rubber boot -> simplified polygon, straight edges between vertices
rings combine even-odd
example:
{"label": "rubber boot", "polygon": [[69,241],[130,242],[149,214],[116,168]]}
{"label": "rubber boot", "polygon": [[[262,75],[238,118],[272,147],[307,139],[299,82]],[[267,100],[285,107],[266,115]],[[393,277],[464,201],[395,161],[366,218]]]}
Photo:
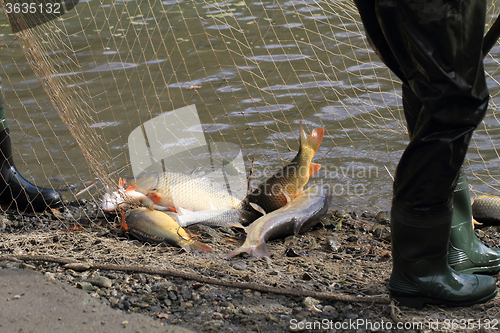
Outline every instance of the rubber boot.
{"label": "rubber boot", "polygon": [[0,108],[0,127],[4,127],[0,129],[0,204],[9,206],[6,208],[16,209],[20,212],[33,211],[43,211],[48,208],[59,206],[62,200],[59,193],[56,190],[39,188],[25,180],[17,171],[13,161],[11,143],[8,127],[5,126],[5,110]]}
{"label": "rubber boot", "polygon": [[449,256],[448,261],[450,266],[455,270],[464,273],[497,274],[500,270],[500,252],[484,245],[477,237],[474,232],[472,221],[472,213],[471,204],[467,179],[465,174],[461,174],[454,193],[453,202],[453,215],[451,233],[449,248]]}
{"label": "rubber boot", "polygon": [[391,229],[393,264],[393,269],[388,287],[392,298],[399,302],[399,305],[416,308],[420,308],[425,304],[431,304],[451,306],[469,306],[474,304],[483,303],[495,297],[497,290],[495,281],[491,276],[483,275],[460,274],[451,269],[448,263],[448,249],[451,229],[452,211],[436,216],[415,216],[393,206],[391,216]]}

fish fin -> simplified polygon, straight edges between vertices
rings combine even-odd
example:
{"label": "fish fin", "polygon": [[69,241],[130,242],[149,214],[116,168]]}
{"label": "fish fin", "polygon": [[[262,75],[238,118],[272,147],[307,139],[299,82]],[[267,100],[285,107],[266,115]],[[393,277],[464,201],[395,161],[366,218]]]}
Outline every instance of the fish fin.
{"label": "fish fin", "polygon": [[322,141],[324,135],[325,129],[323,128],[315,128],[310,135],[307,140],[307,145],[308,145],[316,152],[318,149]]}
{"label": "fish fin", "polygon": [[264,215],[266,215],[266,213],[264,209],[262,207],[255,203],[249,202],[251,203],[249,203],[252,208],[258,212]]}
{"label": "fish fin", "polygon": [[122,217],[121,222],[121,226],[126,232],[129,229],[126,223],[125,218],[125,213],[123,212],[121,212]]}
{"label": "fish fin", "polygon": [[291,202],[292,200],[288,194],[289,193],[287,193],[284,191],[282,191],[282,192],[286,199],[287,203],[287,204]]}
{"label": "fish fin", "polygon": [[181,207],[177,207],[177,212],[182,215],[186,215],[191,213],[193,212],[189,210]]}
{"label": "fish fin", "polygon": [[294,223],[294,234],[297,235],[299,234],[303,225],[304,221],[298,220],[297,219]]}
{"label": "fish fin", "polygon": [[203,253],[211,252],[212,250],[209,246],[197,241],[193,241],[188,244],[186,244],[180,246],[188,252],[192,252],[193,251]]}
{"label": "fish fin", "polygon": [[153,192],[151,192],[147,194],[147,198],[148,196],[155,204],[159,204],[161,200],[161,195],[160,197],[157,193]]}
{"label": "fish fin", "polygon": [[133,191],[137,188],[137,184],[136,186],[135,184],[131,186],[126,189],[125,192],[128,192]]}
{"label": "fish fin", "polygon": [[227,259],[231,259],[236,256],[242,253],[248,252],[246,246],[242,246],[242,247],[236,249],[222,256],[222,258]]}
{"label": "fish fin", "polygon": [[119,188],[123,188],[124,185],[123,182],[122,178],[120,176],[119,181]]}
{"label": "fish fin", "polygon": [[238,222],[233,222],[226,224],[231,227],[237,228],[241,228],[242,229],[246,232],[246,230],[247,228],[242,225]]}
{"label": "fish fin", "polygon": [[257,258],[268,257],[270,258],[271,256],[268,250],[267,245],[264,241],[261,241],[260,243],[255,246],[251,248],[249,253],[253,255],[253,256]]}
{"label": "fish fin", "polygon": [[310,163],[309,172],[309,177],[313,176],[316,173],[320,170],[321,166],[321,164]]}
{"label": "fish fin", "polygon": [[155,204],[151,204],[148,208],[149,210],[154,211],[155,210],[154,205]]}

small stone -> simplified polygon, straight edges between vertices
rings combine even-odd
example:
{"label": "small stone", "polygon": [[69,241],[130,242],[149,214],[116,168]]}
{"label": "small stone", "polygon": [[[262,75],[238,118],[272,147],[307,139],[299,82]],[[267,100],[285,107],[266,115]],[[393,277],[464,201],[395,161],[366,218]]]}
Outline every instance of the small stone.
{"label": "small stone", "polygon": [[245,307],[243,307],[241,308],[241,312],[243,312],[243,313],[248,315],[253,313],[251,310]]}
{"label": "small stone", "polygon": [[76,285],[78,289],[81,289],[87,291],[94,291],[94,288],[92,284],[87,282],[83,282],[84,281],[80,282],[76,282],[78,283]]}
{"label": "small stone", "polygon": [[181,307],[186,308],[192,308],[193,306],[192,302],[181,302],[180,305]]}
{"label": "small stone", "polygon": [[108,278],[104,276],[94,276],[86,280],[88,282],[95,286],[99,287],[100,288],[110,288],[112,285],[112,281]]}
{"label": "small stone", "polygon": [[212,315],[213,319],[219,320],[223,319],[223,314],[222,314],[218,312],[214,312]]}
{"label": "small stone", "polygon": [[204,323],[203,326],[205,330],[212,330],[219,331],[220,329],[223,325],[223,321],[219,320],[213,320]]}
{"label": "small stone", "polygon": [[337,310],[332,306],[328,305],[327,305],[323,307],[323,311],[326,312],[333,312]]}
{"label": "small stone", "polygon": [[170,299],[173,301],[177,301],[178,297],[177,296],[174,292],[169,292],[169,294],[168,294]]}
{"label": "small stone", "polygon": [[119,299],[114,297],[111,297],[107,300],[109,300],[110,304],[115,305],[117,305],[120,301]]}

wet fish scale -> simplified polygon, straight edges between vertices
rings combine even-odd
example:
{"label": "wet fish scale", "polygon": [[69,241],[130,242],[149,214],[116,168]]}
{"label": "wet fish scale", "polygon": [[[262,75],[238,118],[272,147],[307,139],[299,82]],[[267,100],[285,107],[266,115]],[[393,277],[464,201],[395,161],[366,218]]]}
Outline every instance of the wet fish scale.
{"label": "wet fish scale", "polygon": [[147,191],[146,195],[156,204],[163,206],[175,208],[178,207],[193,211],[217,209],[229,209],[236,208],[241,204],[241,200],[231,195],[228,190],[216,184],[205,179],[186,174],[180,173],[167,172],[158,176],[156,183],[151,186]]}
{"label": "wet fish scale", "polygon": [[300,123],[300,147],[298,152],[294,159],[287,165],[277,172],[254,190],[245,198],[246,209],[250,210],[249,204],[253,203],[258,205],[267,213],[271,212],[282,207],[288,202],[288,198],[292,199],[300,193],[309,180],[309,178],[319,170],[321,165],[312,163],[312,160],[321,143],[324,133],[324,129],[320,128],[314,129],[309,137],[302,128],[302,123]]}
{"label": "wet fish scale", "polygon": [[472,210],[473,218],[477,221],[486,225],[500,225],[500,197],[492,195],[482,195],[475,197],[472,206]]}
{"label": "wet fish scale", "polygon": [[190,235],[174,220],[166,214],[161,212],[142,207],[131,210],[126,213],[122,225],[129,233],[138,238],[146,241],[155,242],[164,242],[184,248],[187,251],[210,252],[211,248],[206,245],[191,239]]}

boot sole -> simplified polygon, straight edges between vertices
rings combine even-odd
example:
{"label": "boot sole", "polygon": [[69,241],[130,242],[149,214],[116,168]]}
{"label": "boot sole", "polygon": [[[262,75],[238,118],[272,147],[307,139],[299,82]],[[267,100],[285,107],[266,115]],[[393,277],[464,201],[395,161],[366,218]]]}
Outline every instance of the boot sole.
{"label": "boot sole", "polygon": [[478,300],[461,302],[457,301],[452,301],[437,299],[430,298],[422,294],[404,295],[395,295],[395,293],[391,292],[391,298],[398,302],[397,306],[402,306],[419,309],[423,307],[425,304],[430,305],[442,305],[450,307],[465,307],[474,305],[484,303],[494,298],[497,294],[497,290],[489,295]]}

